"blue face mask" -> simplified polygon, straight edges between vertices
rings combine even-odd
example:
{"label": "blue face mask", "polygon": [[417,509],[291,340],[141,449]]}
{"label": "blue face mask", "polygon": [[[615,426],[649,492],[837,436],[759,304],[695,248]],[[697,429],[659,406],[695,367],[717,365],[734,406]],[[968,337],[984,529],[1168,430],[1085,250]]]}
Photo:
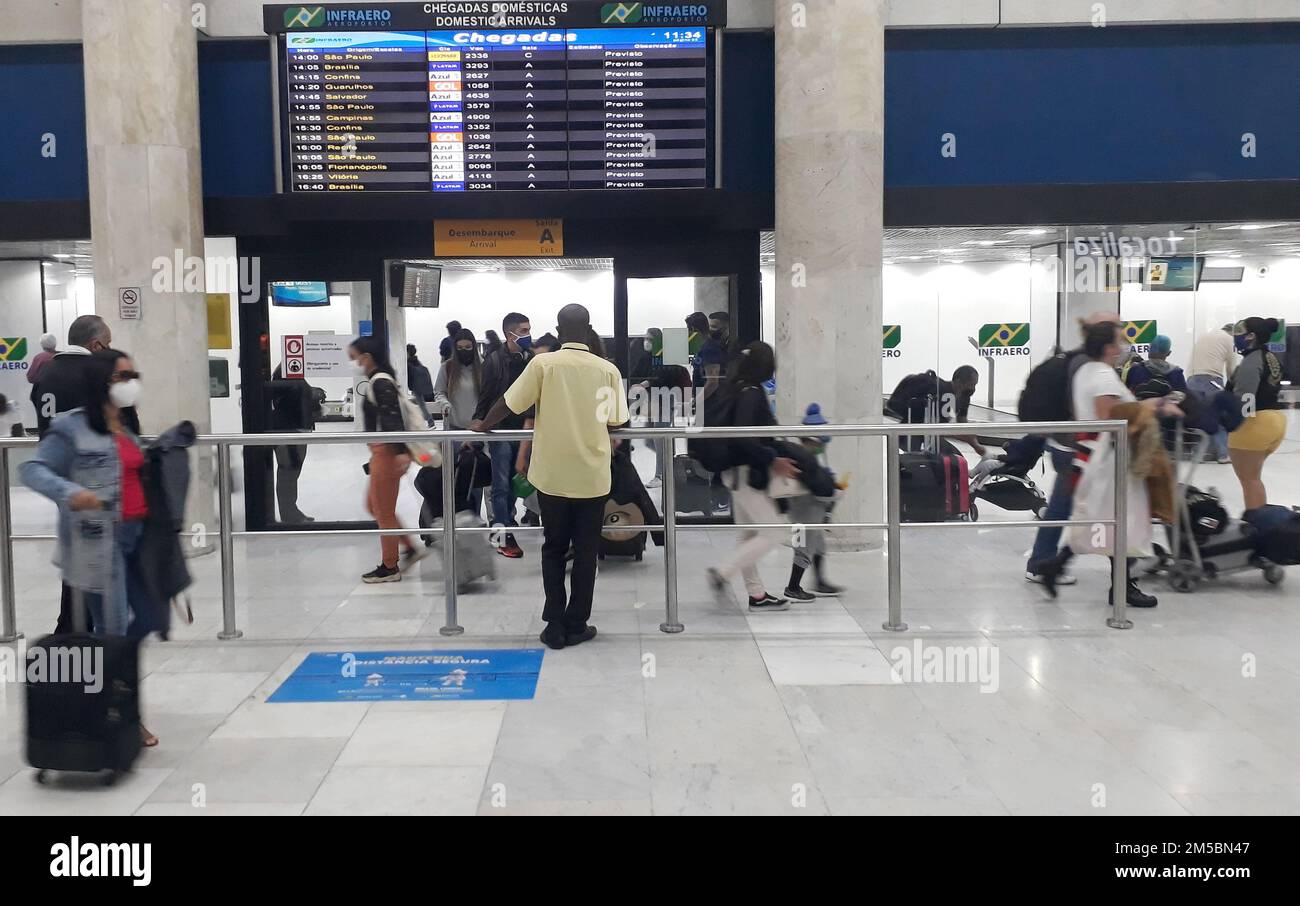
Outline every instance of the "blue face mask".
{"label": "blue face mask", "polygon": [[1246,334],[1234,335],[1234,344],[1236,349],[1239,353],[1244,354],[1250,349],[1250,344],[1248,343]]}
{"label": "blue face mask", "polygon": [[515,343],[522,351],[528,351],[533,346],[533,338],[529,335],[515,337]]}

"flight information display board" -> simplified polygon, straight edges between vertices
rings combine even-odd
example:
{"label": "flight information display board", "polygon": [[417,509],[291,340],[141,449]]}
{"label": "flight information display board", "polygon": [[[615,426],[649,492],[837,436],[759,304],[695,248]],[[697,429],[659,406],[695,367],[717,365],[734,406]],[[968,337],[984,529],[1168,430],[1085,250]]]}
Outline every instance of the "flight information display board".
{"label": "flight information display board", "polygon": [[[327,21],[285,7],[282,37],[284,185],[293,192],[458,192],[508,190],[706,188],[712,185],[714,128],[711,15],[707,4],[670,5],[681,25],[646,25],[646,20],[664,16],[658,4],[551,4],[570,7],[567,17],[615,24],[599,27],[481,28],[293,28]],[[366,21],[366,26],[424,21],[455,23],[479,21],[467,16],[439,16],[423,10]],[[268,11],[268,29],[278,19]],[[495,3],[456,7],[498,7]],[[455,7],[446,3],[416,7]],[[620,16],[637,24],[618,24]]]}

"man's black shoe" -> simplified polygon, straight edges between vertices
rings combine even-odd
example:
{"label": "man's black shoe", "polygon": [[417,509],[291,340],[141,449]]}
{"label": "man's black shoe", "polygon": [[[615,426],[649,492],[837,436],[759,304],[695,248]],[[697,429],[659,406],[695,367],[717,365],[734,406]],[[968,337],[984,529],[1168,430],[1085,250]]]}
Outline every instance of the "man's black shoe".
{"label": "man's black shoe", "polygon": [[576,633],[572,632],[566,633],[565,642],[566,647],[571,647],[593,639],[597,636],[597,630],[595,626],[589,625],[582,630]]}
{"label": "man's black shoe", "polygon": [[566,647],[566,636],[561,630],[553,630],[549,625],[539,636],[540,641],[549,648],[556,650],[561,650]]}

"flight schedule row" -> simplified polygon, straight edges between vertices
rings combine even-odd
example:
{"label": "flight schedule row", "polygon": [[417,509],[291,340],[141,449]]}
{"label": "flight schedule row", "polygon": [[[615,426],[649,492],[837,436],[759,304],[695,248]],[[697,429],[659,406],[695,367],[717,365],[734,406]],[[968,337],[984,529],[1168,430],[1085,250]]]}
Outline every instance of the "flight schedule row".
{"label": "flight schedule row", "polygon": [[294,191],[420,191],[451,192],[509,189],[594,189],[708,187],[711,122],[707,32],[703,29],[612,28],[517,34],[504,32],[320,33],[317,41],[296,41],[298,34],[288,36],[286,70],[290,182]]}

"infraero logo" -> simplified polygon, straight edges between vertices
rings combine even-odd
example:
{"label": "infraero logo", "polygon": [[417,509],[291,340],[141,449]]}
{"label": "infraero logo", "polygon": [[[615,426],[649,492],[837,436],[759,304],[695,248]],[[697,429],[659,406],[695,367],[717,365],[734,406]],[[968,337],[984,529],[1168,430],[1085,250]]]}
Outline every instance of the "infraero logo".
{"label": "infraero logo", "polygon": [[641,22],[644,15],[643,4],[639,2],[606,3],[601,9],[601,20],[603,24],[632,24]]}
{"label": "infraero logo", "polygon": [[1030,326],[1026,323],[1003,323],[1001,324],[986,324],[981,327],[979,334],[980,355],[986,356],[1029,355]]}
{"label": "infraero logo", "polygon": [[1129,344],[1150,344],[1156,337],[1158,332],[1157,321],[1131,321],[1126,323],[1123,329],[1124,336]]}
{"label": "infraero logo", "polygon": [[317,7],[290,7],[285,10],[283,16],[285,28],[319,28],[325,23],[325,9],[322,5]]}
{"label": "infraero logo", "polygon": [[26,360],[28,351],[27,338],[0,338],[0,361],[8,364],[2,366],[10,369],[27,367]]}
{"label": "infraero logo", "polygon": [[901,350],[898,348],[901,343],[901,325],[884,325],[882,339],[882,358],[897,358],[901,356]]}

